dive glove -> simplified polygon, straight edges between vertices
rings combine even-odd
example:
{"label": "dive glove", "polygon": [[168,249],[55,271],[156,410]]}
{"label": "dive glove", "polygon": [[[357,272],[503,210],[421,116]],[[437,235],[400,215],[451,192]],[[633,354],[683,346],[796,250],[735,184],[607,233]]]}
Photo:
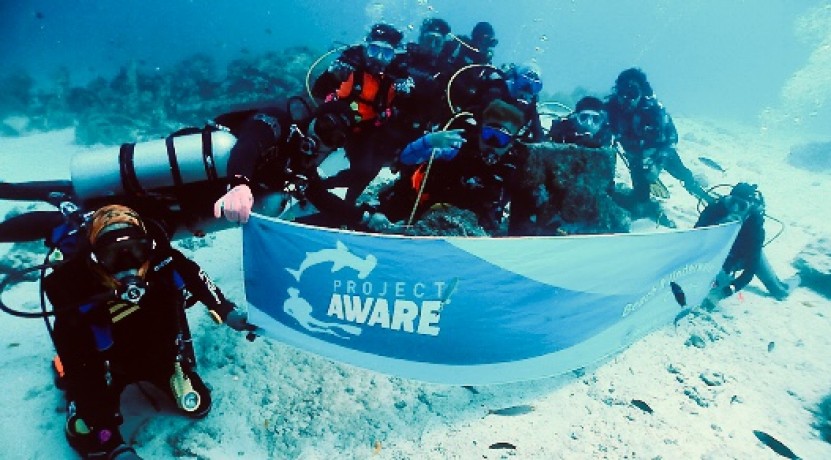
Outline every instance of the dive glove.
{"label": "dive glove", "polygon": [[243,332],[246,331],[250,331],[253,329],[252,325],[248,323],[247,318],[248,317],[247,313],[235,308],[229,312],[225,320],[227,326],[237,331]]}

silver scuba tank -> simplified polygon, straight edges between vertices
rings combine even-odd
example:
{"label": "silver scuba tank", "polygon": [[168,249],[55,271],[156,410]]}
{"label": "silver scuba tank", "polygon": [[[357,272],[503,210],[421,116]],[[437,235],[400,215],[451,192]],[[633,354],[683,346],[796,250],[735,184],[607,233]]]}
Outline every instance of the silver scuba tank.
{"label": "silver scuba tank", "polygon": [[197,182],[224,179],[227,175],[227,164],[231,149],[237,140],[230,132],[207,127],[203,129],[194,128],[180,131],[163,139],[92,150],[76,153],[71,162],[71,182],[76,195],[82,202],[90,199],[113,196],[130,196],[141,195],[153,190]]}

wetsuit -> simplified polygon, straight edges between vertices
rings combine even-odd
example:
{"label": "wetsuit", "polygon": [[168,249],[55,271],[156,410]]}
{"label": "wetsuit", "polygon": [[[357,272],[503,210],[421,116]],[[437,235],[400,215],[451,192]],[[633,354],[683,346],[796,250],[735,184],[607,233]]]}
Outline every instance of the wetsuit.
{"label": "wetsuit", "polygon": [[155,243],[146,274],[146,292],[137,304],[113,299],[101,299],[102,295],[113,290],[91,259],[88,251],[82,251],[57,268],[44,279],[43,285],[47,296],[56,310],[61,311],[56,317],[54,327],[54,342],[65,373],[62,381],[68,401],[73,403],[77,416],[85,421],[95,435],[107,429],[111,434],[99,447],[106,452],[123,442],[117,428],[123,420],[119,412],[121,393],[126,385],[143,380],[151,382],[173,398],[170,382],[179,353],[185,375],[191,376],[194,388],[201,396],[200,415],[204,415],[210,407],[210,393],[194,371],[195,363],[190,342],[177,345],[177,337],[190,338],[184,309],[186,291],[205,305],[222,321],[234,307],[199,266],[171,247],[167,238],[159,228],[147,221],[150,233]]}

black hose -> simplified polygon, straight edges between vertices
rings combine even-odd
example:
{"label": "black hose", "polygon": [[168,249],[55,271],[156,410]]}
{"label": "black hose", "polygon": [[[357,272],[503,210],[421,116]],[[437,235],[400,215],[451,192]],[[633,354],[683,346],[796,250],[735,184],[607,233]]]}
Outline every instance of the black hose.
{"label": "black hose", "polygon": [[41,201],[57,205],[60,201],[66,201],[73,195],[74,191],[71,181],[65,180],[59,180],[55,181],[37,181],[18,183],[14,183],[0,182],[0,199],[6,200],[25,201]]}
{"label": "black hose", "polygon": [[42,306],[42,311],[36,312],[28,312],[14,309],[5,304],[2,300],[2,295],[9,284],[14,281],[21,281],[27,273],[38,270],[44,272],[48,269],[52,269],[64,263],[62,262],[50,262],[15,271],[7,275],[0,283],[0,310],[13,316],[24,318],[45,318],[56,315],[76,309],[85,304],[96,304],[106,301],[116,299],[118,294],[115,291],[103,293],[92,297],[88,300],[78,305],[73,305],[47,311],[45,307],[45,302]]}

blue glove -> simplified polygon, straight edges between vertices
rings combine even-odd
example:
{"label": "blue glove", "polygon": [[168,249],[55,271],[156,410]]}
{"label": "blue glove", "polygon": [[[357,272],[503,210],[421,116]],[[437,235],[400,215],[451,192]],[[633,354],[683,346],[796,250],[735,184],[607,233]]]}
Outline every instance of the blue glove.
{"label": "blue glove", "polygon": [[460,149],[451,147],[449,148],[439,148],[433,149],[433,156],[435,160],[452,160],[458,153]]}

